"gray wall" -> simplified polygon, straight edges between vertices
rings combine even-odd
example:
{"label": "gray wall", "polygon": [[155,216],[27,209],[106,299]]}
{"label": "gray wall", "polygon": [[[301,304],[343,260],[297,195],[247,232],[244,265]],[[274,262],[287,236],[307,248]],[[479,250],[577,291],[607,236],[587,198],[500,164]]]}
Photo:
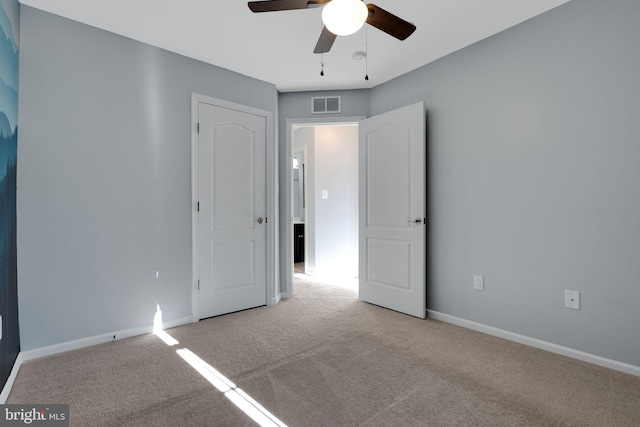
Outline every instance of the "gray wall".
{"label": "gray wall", "polygon": [[[286,242],[285,233],[285,227],[291,227],[290,207],[285,206],[286,172],[285,167],[289,167],[289,162],[286,158],[287,130],[286,122],[290,119],[309,119],[309,123],[319,120],[347,117],[365,117],[370,115],[370,90],[349,90],[347,91],[305,92],[285,93],[279,94],[278,116],[279,166],[279,186],[280,190],[279,207],[280,216],[279,238],[280,242]],[[311,114],[311,98],[319,96],[341,96],[341,114]],[[280,244],[280,263],[281,291],[286,291],[284,276],[289,268],[289,260],[285,255],[285,244]]]}
{"label": "gray wall", "polygon": [[[358,126],[315,126],[315,227],[316,231],[315,242],[315,274],[329,276],[358,277],[358,208],[359,204],[358,189]],[[322,199],[322,193],[325,189],[329,195],[327,199]]]}
{"label": "gray wall", "polygon": [[277,92],[274,86],[24,6],[21,13],[20,98],[20,137],[18,175],[18,272],[22,351],[57,343],[151,324],[157,302],[161,306],[165,321],[191,316],[191,247],[190,96],[194,92],[274,112],[274,118],[277,111]]}
{"label": "gray wall", "polygon": [[[428,121],[428,193],[429,237],[428,308],[438,311],[631,364],[640,366],[640,225],[640,24],[640,3],[636,0],[575,0],[556,9],[372,90],[371,99],[373,115],[420,100],[426,101]],[[563,308],[564,289],[580,290],[582,299],[580,312]],[[485,276],[485,292],[473,291],[472,274]]]}

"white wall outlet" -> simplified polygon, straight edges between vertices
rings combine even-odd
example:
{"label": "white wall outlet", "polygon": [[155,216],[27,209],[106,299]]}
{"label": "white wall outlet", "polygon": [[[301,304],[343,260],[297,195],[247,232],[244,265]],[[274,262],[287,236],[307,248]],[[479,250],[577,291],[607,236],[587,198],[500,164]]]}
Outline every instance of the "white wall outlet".
{"label": "white wall outlet", "polygon": [[324,199],[328,199],[328,190],[322,190],[321,194],[321,198]]}
{"label": "white wall outlet", "polygon": [[569,290],[565,290],[565,307],[567,308],[579,310],[580,308],[580,292],[578,291]]}
{"label": "white wall outlet", "polygon": [[484,280],[483,276],[479,275],[474,275],[473,280],[473,288],[476,290],[484,291]]}

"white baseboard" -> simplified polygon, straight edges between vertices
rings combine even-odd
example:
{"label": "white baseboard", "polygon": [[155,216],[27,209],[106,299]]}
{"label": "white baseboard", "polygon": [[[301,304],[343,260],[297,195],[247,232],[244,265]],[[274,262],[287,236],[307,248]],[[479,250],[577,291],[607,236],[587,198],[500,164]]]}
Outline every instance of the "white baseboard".
{"label": "white baseboard", "polygon": [[[154,325],[150,324],[140,327],[134,328],[107,333],[98,335],[65,342],[35,349],[21,352],[23,362],[28,361],[69,351],[109,342],[116,340],[152,333]],[[163,328],[166,329],[193,323],[192,316],[181,318],[163,322]]]}
{"label": "white baseboard", "polygon": [[19,370],[23,362],[23,358],[22,353],[18,353],[17,357],[15,361],[11,372],[0,394],[0,404],[5,404],[14,383]]}
{"label": "white baseboard", "polygon": [[282,293],[278,293],[272,300],[271,304],[269,305],[276,305],[281,301],[282,297]]}
{"label": "white baseboard", "polygon": [[[140,335],[149,334],[153,332],[153,325],[150,325],[118,331],[70,341],[26,351],[20,352],[17,357],[9,377],[0,395],[0,404],[4,404],[9,395],[21,365],[25,362],[36,359],[86,347]],[[167,329],[193,323],[192,316],[181,318],[163,322],[163,328]]]}
{"label": "white baseboard", "polygon": [[427,310],[428,318],[445,322],[512,341],[551,352],[622,372],[637,376],[640,376],[640,367],[611,359],[606,358],[552,343],[511,332],[464,319],[432,310]]}

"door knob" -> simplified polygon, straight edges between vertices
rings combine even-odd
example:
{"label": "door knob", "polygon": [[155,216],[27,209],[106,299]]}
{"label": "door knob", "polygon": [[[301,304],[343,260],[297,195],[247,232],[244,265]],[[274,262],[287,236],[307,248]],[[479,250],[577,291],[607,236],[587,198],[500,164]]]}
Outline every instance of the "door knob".
{"label": "door knob", "polygon": [[407,220],[407,222],[418,224],[421,224],[422,222],[423,221],[419,218],[415,218],[417,219]]}
{"label": "door knob", "polygon": [[253,220],[257,222],[259,223],[257,224],[262,224],[264,221],[262,217],[260,217],[256,220]]}

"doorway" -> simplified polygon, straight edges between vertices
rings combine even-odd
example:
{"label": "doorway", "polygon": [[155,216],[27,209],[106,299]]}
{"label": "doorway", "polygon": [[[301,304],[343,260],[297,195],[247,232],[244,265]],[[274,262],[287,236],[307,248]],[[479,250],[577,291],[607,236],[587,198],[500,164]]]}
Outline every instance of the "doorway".
{"label": "doorway", "polygon": [[306,248],[305,239],[305,228],[308,228],[308,222],[306,216],[306,199],[307,191],[305,190],[308,170],[307,164],[308,155],[307,150],[308,146],[298,147],[294,146],[293,152],[292,177],[293,181],[292,186],[293,214],[293,250],[294,274],[305,274],[306,271],[305,266]]}
{"label": "doorway", "polygon": [[327,279],[357,277],[358,273],[358,125],[360,118],[346,118],[341,121],[332,120],[311,122],[303,121],[298,122],[288,121],[287,146],[287,156],[290,160],[287,172],[287,204],[290,208],[291,225],[288,238],[291,243],[285,255],[285,288],[282,295],[287,298],[293,297],[293,279],[295,274],[303,274],[313,277]]}

